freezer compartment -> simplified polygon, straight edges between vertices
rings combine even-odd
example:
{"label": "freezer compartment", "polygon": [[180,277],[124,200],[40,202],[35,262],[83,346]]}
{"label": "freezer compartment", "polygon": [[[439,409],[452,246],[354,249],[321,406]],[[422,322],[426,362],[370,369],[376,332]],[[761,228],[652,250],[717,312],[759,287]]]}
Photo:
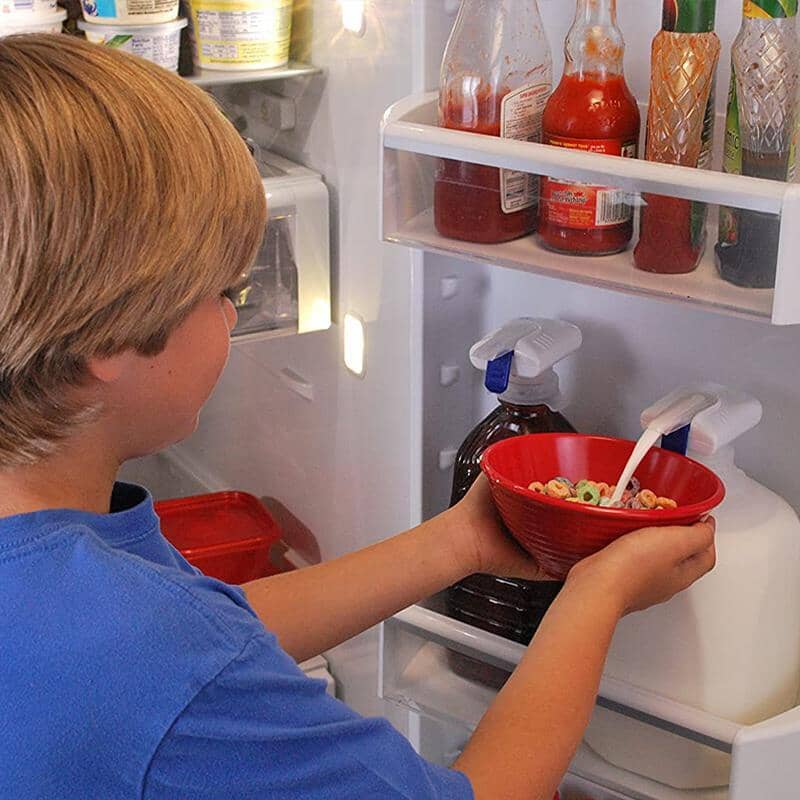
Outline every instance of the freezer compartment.
{"label": "freezer compartment", "polygon": [[[483,263],[531,272],[571,281],[695,305],[735,315],[787,324],[800,323],[800,271],[796,270],[792,255],[800,242],[800,186],[773,181],[568,150],[531,143],[440,128],[436,125],[436,92],[408,97],[388,109],[382,122],[383,183],[382,232],[384,240],[423,250],[455,255]],[[633,265],[632,248],[616,255],[593,257],[558,254],[545,249],[533,235],[502,244],[478,244],[446,238],[437,232],[434,222],[433,203],[435,171],[442,158],[619,188],[627,192],[631,205],[638,206],[654,195],[709,203],[706,249],[696,271],[682,275],[655,274],[638,270]],[[780,232],[775,289],[744,288],[720,279],[715,256],[719,204],[744,211],[757,212],[762,223]],[[756,271],[769,269],[759,261]],[[637,243],[638,229],[632,243]]]}
{"label": "freezer compartment", "polygon": [[[500,688],[504,674],[510,673],[526,651],[523,646],[442,615],[437,597],[429,608],[415,605],[397,614],[382,626],[379,689],[380,696],[409,710],[452,725],[474,728]],[[594,781],[600,765],[605,776],[599,785],[626,789],[627,796],[649,800],[750,800],[761,797],[783,800],[795,799],[800,781],[800,766],[788,754],[800,745],[800,707],[754,726],[741,726],[607,677],[601,683],[598,706],[713,749],[731,755],[730,788],[703,792],[675,790],[612,766],[595,755],[592,767],[581,774]],[[468,659],[472,666],[472,674],[462,668],[457,659]],[[629,792],[631,787],[640,787],[640,794]],[[609,782],[616,774],[618,783]]]}

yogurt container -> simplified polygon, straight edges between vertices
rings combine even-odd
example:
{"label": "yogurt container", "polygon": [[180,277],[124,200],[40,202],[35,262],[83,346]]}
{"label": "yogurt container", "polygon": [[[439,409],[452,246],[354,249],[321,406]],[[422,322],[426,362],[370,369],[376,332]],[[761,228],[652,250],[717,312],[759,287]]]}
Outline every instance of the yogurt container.
{"label": "yogurt container", "polygon": [[0,21],[4,18],[6,14],[33,14],[39,16],[49,15],[57,10],[57,5],[56,0],[0,0]]}
{"label": "yogurt container", "polygon": [[178,16],[179,0],[81,0],[84,19],[89,22],[108,24],[137,25],[149,25],[168,22],[176,20]]}
{"label": "yogurt container", "polygon": [[148,60],[170,71],[176,72],[178,68],[180,41],[180,32],[187,24],[187,20],[183,18],[159,24],[144,25],[94,24],[79,19],[78,26],[85,34],[88,41],[116,48]]}
{"label": "yogurt container", "polygon": [[16,34],[33,33],[51,33],[56,34],[61,33],[63,24],[67,17],[67,12],[63,8],[47,13],[40,14],[24,13],[4,14],[0,16],[0,37]]}
{"label": "yogurt container", "polygon": [[275,68],[288,63],[293,0],[190,0],[193,25],[194,53],[194,63],[199,68],[231,71]]}

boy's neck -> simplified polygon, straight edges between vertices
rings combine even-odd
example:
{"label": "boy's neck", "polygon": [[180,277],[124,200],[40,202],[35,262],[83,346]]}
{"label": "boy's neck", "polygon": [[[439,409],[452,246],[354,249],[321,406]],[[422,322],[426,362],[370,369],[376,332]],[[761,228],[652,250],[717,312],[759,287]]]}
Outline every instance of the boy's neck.
{"label": "boy's neck", "polygon": [[91,442],[84,440],[78,446],[68,443],[55,455],[37,464],[0,471],[0,517],[55,508],[68,508],[97,513],[108,513],[110,509],[110,499],[120,462],[111,451],[101,446],[92,446]]}

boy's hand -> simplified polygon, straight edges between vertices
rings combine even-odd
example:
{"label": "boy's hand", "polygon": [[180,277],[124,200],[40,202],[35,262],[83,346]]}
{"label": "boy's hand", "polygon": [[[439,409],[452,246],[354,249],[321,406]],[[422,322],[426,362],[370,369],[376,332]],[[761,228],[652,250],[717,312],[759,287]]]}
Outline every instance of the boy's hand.
{"label": "boy's hand", "polygon": [[715,520],[710,516],[707,520],[690,527],[666,527],[648,528],[623,536],[601,551],[585,559],[573,567],[568,576],[567,585],[590,582],[596,587],[606,591],[619,602],[619,612],[623,615],[667,601],[713,569],[716,561],[715,543]]}
{"label": "boy's hand", "polygon": [[452,531],[454,549],[470,574],[477,572],[529,580],[546,580],[548,576],[541,569],[531,555],[518,546],[506,531],[492,501],[487,478],[481,474],[464,498],[455,506],[447,512],[449,527]]}

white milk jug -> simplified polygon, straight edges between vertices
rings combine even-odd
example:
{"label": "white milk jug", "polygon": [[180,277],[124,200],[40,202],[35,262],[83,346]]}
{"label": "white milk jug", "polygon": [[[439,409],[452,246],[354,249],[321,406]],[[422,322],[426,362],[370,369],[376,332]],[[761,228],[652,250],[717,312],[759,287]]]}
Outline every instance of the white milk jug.
{"label": "white milk jug", "polygon": [[[717,567],[687,591],[663,605],[623,618],[613,639],[604,674],[739,724],[754,724],[795,706],[800,686],[800,520],[786,501],[736,468],[731,442],[761,421],[761,405],[757,400],[717,385],[705,384],[684,391],[716,392],[720,402],[695,418],[691,429],[688,456],[710,467],[724,482],[727,492],[724,503],[713,512],[717,522]],[[728,784],[730,755],[598,707],[586,734],[586,742],[605,759],[622,768],[677,788],[699,788]],[[650,412],[643,412],[642,423],[646,428]]]}

